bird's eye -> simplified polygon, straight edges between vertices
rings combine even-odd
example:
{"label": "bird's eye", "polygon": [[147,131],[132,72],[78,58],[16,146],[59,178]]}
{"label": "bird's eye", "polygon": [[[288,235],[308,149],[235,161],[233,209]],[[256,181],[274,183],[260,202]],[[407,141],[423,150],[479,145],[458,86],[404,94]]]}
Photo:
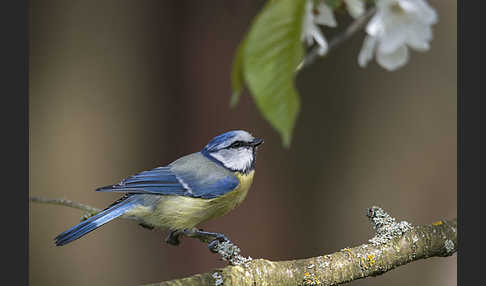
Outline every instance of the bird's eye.
{"label": "bird's eye", "polygon": [[228,147],[233,148],[238,148],[244,146],[244,143],[241,141],[236,141],[234,142]]}

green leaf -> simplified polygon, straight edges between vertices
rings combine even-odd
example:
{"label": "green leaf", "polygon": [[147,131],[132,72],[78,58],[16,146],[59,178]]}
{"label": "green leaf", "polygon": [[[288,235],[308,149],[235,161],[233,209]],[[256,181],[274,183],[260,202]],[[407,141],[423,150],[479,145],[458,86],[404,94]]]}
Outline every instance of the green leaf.
{"label": "green leaf", "polygon": [[292,132],[300,109],[299,97],[294,85],[294,77],[296,68],[304,56],[304,48],[301,39],[302,22],[304,13],[305,1],[301,0],[276,0],[268,2],[256,18],[245,40],[243,51],[243,72],[246,83],[261,113],[280,134],[285,148],[290,146]]}
{"label": "green leaf", "polygon": [[232,86],[232,96],[230,100],[230,107],[234,108],[239,101],[240,96],[243,91],[244,87],[243,64],[243,52],[245,44],[245,40],[242,40],[237,49],[232,66],[231,82]]}

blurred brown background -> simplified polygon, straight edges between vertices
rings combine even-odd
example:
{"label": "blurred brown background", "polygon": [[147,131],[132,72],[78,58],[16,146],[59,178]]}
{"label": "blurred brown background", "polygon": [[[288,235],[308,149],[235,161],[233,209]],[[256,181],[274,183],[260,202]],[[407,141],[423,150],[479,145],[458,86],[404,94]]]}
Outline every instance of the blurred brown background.
{"label": "blurred brown background", "polygon": [[[93,192],[96,187],[117,182],[133,173],[169,163],[183,155],[200,150],[214,135],[233,129],[245,129],[266,140],[258,155],[256,178],[246,201],[229,215],[202,225],[206,230],[223,232],[242,248],[245,256],[275,260],[302,258],[329,253],[365,242],[374,234],[364,214],[367,207],[379,204],[398,219],[404,219],[414,224],[431,223],[439,219],[456,217],[457,113],[456,1],[429,1],[439,14],[430,51],[425,53],[412,52],[409,64],[395,72],[388,72],[373,63],[365,70],[356,65],[364,34],[360,33],[331,54],[304,71],[296,78],[302,104],[291,148],[283,149],[279,136],[260,115],[248,94],[244,94],[239,105],[234,110],[229,109],[231,63],[236,46],[264,1],[97,1],[31,0],[30,86],[30,194],[53,198],[65,198],[102,208],[118,198],[116,194]],[[133,221],[117,220],[64,247],[54,247],[53,237],[80,221],[81,212],[70,208],[48,205],[30,204],[29,261],[30,285],[137,285],[156,282],[208,271],[225,265],[200,242],[184,238],[179,248],[164,243],[167,232],[144,230]],[[456,285],[456,259],[456,255],[448,258],[432,258],[400,267],[382,276],[355,281],[351,285]],[[343,26],[349,19],[340,16],[337,21]]]}

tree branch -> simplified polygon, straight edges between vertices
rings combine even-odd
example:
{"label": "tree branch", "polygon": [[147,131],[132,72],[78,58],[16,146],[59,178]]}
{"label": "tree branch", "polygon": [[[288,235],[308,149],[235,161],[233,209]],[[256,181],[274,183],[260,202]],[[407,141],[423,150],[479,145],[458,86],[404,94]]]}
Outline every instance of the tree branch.
{"label": "tree branch", "polygon": [[[335,253],[311,258],[276,262],[263,259],[244,258],[239,255],[240,249],[230,242],[223,242],[218,245],[218,251],[224,260],[229,261],[230,265],[213,271],[185,278],[162,282],[148,285],[156,286],[189,285],[193,286],[202,285],[298,285],[306,286],[311,285],[336,285],[367,277],[380,275],[397,267],[414,261],[431,257],[447,257],[457,252],[457,219],[447,220],[441,220],[430,225],[413,226],[405,221],[398,222],[381,208],[373,207],[367,210],[367,216],[376,232],[375,236],[367,243],[351,248],[345,248]],[[46,199],[31,196],[30,201],[44,203],[62,205],[83,210],[92,215],[101,210],[68,200]],[[206,243],[207,240],[195,237]],[[191,238],[190,230],[186,235]]]}
{"label": "tree branch", "polygon": [[228,266],[224,268],[186,278],[163,282],[149,285],[153,286],[212,285],[295,285],[336,285],[367,277],[380,275],[397,267],[414,261],[431,257],[448,257],[457,251],[457,219],[439,221],[430,225],[412,226],[406,222],[396,223],[394,219],[380,208],[374,207],[368,211],[368,216],[377,232],[376,236],[369,240],[370,243],[351,248],[345,248],[335,253],[311,258],[288,261],[280,261],[274,262],[263,259],[252,260],[246,266]]}
{"label": "tree branch", "polygon": [[34,196],[33,196],[28,199],[32,202],[35,202],[49,204],[65,206],[78,209],[83,211],[86,213],[85,214],[82,219],[85,219],[91,216],[95,215],[101,211],[101,209],[95,208],[88,205],[83,204],[64,199],[50,199]]}
{"label": "tree branch", "polygon": [[376,7],[372,7],[348,26],[344,32],[338,35],[330,40],[328,46],[328,50],[326,54],[322,55],[319,54],[319,46],[315,47],[309,52],[305,56],[301,63],[296,67],[296,72],[300,71],[301,69],[310,65],[316,60],[320,57],[326,56],[332,50],[348,39],[357,32],[363,28],[367,21],[376,11]]}

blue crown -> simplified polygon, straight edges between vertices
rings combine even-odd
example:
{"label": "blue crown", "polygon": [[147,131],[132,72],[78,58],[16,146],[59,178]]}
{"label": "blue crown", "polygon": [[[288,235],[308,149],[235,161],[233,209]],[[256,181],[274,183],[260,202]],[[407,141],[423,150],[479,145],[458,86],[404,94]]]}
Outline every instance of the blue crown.
{"label": "blue crown", "polygon": [[232,130],[219,135],[215,137],[204,147],[203,152],[213,152],[229,146],[234,140],[232,140],[236,137],[242,137],[242,139],[245,137],[251,136],[249,133],[243,130]]}

